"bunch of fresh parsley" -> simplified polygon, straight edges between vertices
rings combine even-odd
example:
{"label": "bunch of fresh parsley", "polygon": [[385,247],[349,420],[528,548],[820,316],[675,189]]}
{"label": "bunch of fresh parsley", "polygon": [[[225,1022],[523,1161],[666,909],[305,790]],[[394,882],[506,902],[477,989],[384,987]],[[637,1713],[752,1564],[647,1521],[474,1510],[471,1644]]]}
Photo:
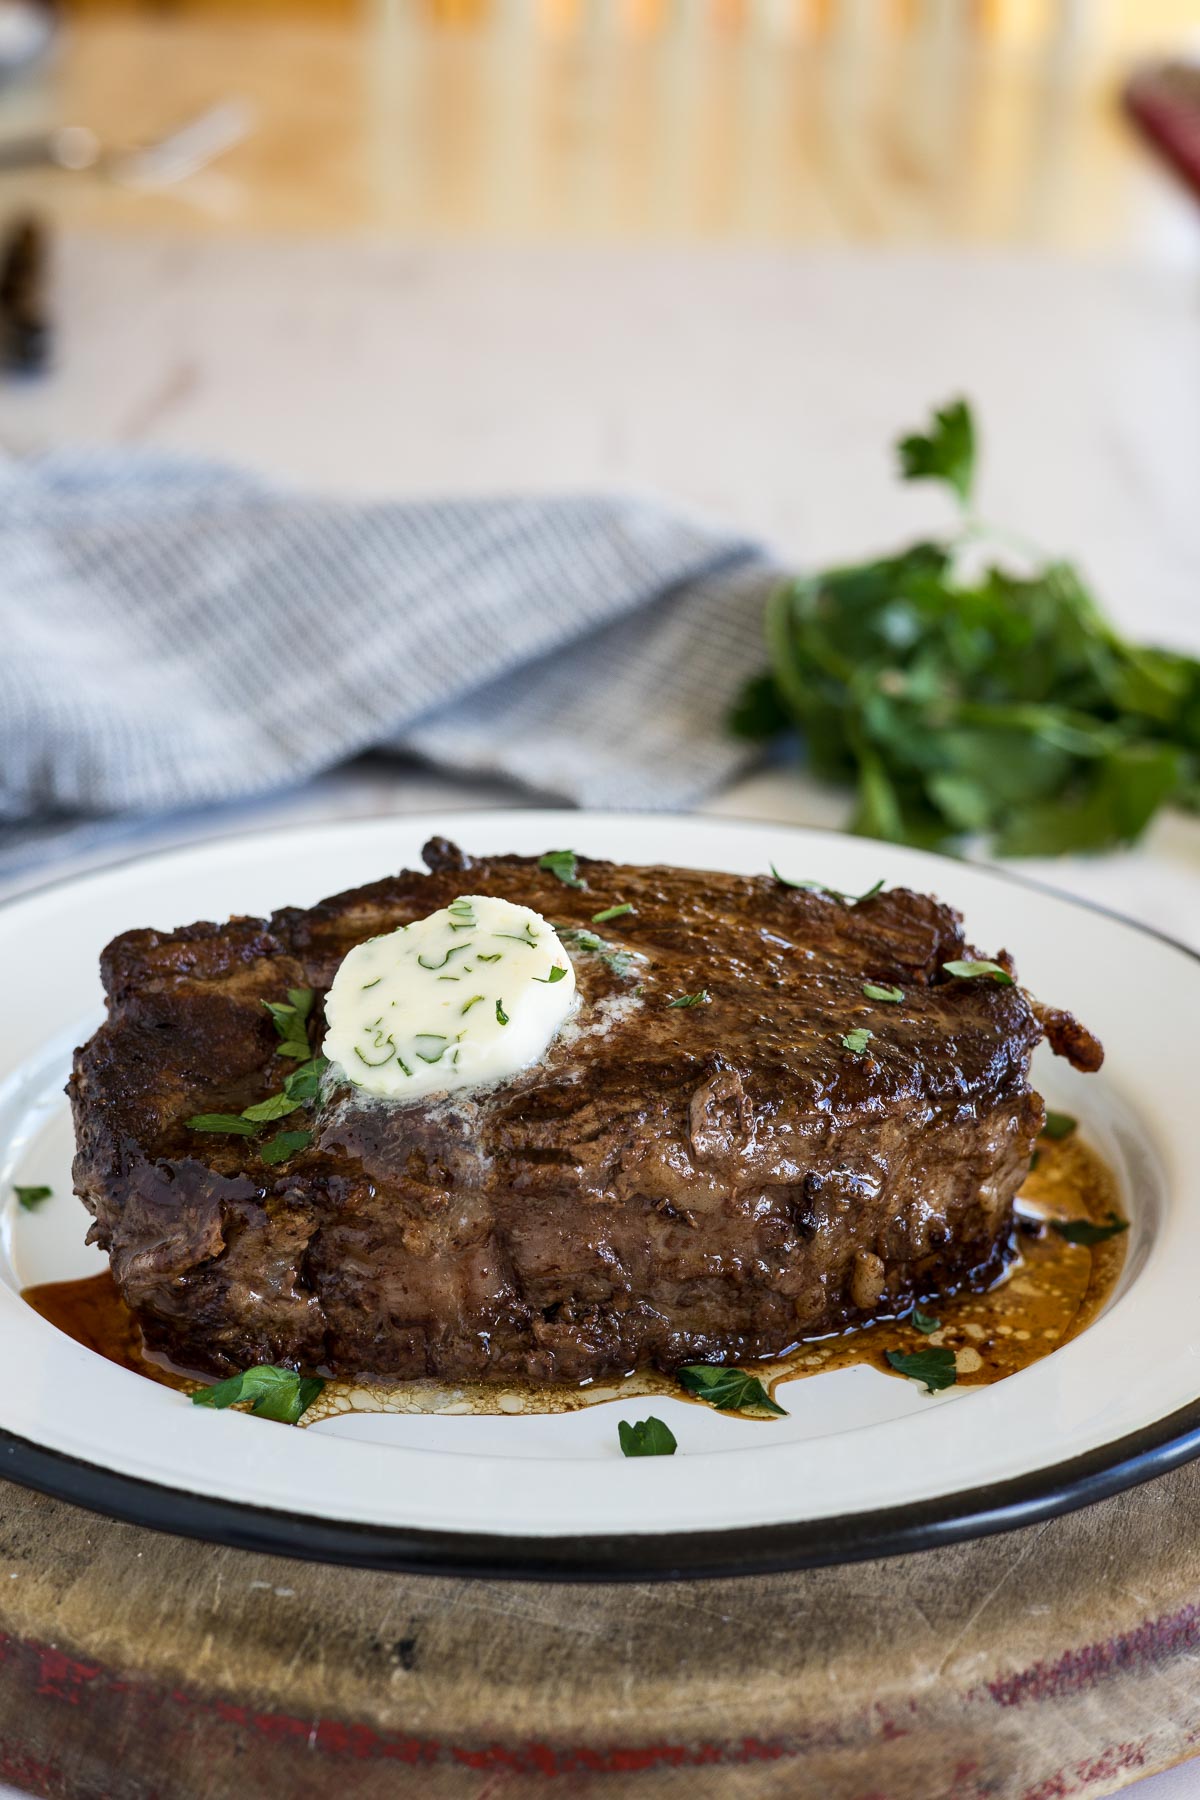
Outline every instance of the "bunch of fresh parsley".
{"label": "bunch of fresh parsley", "polygon": [[1135,841],[1163,803],[1200,808],[1200,662],[1181,653],[1129,643],[1106,621],[1077,569],[1065,562],[1010,569],[971,510],[977,436],[968,403],[959,399],[934,414],[928,431],[903,438],[898,445],[902,477],[943,481],[962,509],[962,529],[947,541],[917,543],[895,555],[790,581],[771,598],[766,625],[770,670],[747,684],[732,712],[731,725],[740,735],[761,740],[799,725],[816,775],[858,784],[854,831],[892,841],[947,847],[968,836],[984,835],[1000,855],[1041,855],[1103,848]]}

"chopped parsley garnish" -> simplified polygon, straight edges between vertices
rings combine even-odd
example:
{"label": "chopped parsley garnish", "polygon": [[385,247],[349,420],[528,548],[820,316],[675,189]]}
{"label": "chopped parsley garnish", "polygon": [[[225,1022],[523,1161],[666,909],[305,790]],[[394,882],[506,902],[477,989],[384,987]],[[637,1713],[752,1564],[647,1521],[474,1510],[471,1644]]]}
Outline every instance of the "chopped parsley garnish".
{"label": "chopped parsley garnish", "polygon": [[674,1455],[677,1447],[677,1441],[668,1426],[653,1415],[644,1420],[631,1425],[623,1420],[618,1422],[618,1435],[623,1456],[630,1457]]}
{"label": "chopped parsley garnish", "polygon": [[26,1211],[33,1211],[52,1196],[53,1190],[49,1185],[13,1185],[13,1191],[20,1207]]}
{"label": "chopped parsley garnish", "polygon": [[582,889],[587,885],[578,876],[577,854],[571,850],[554,850],[546,853],[539,859],[538,868],[552,874],[565,885],[574,889]]}
{"label": "chopped parsley garnish", "polygon": [[463,953],[470,948],[469,943],[450,947],[443,958],[438,962],[427,962],[423,956],[419,955],[417,959],[418,965],[431,972],[445,967],[454,955]]}
{"label": "chopped parsley garnish", "polygon": [[941,481],[949,485],[964,508],[969,505],[974,472],[976,447],[973,417],[967,403],[960,398],[934,411],[927,432],[909,434],[900,439],[896,445],[902,478],[910,481],[928,479]]}
{"label": "chopped parsley garnish", "polygon": [[942,967],[948,974],[957,979],[967,979],[990,978],[1000,985],[1014,985],[1013,977],[1005,968],[994,962],[983,960],[958,960],[943,963]]}
{"label": "chopped parsley garnish", "polygon": [[863,1056],[874,1034],[871,1030],[864,1028],[855,1028],[842,1036],[841,1041],[842,1045],[855,1056]]}
{"label": "chopped parsley garnish", "polygon": [[242,1115],[243,1119],[258,1124],[269,1122],[283,1117],[300,1108],[303,1103],[299,1098],[293,1098],[285,1092],[270,1096],[265,1100],[245,1109]]}
{"label": "chopped parsley garnish", "polygon": [[254,1415],[287,1424],[296,1424],[321,1393],[325,1384],[323,1379],[314,1376],[304,1377],[291,1370],[271,1365],[257,1365],[216,1384],[197,1391],[191,1396],[193,1405],[222,1409],[249,1402]]}
{"label": "chopped parsley garnish", "polygon": [[774,1416],[786,1416],[786,1411],[771,1398],[760,1380],[735,1367],[705,1364],[683,1366],[676,1373],[685,1390],[720,1410],[747,1412],[765,1412]]}
{"label": "chopped parsley garnish", "polygon": [[941,1322],[936,1318],[923,1312],[918,1308],[914,1306],[909,1318],[909,1322],[915,1329],[923,1334],[928,1335],[940,1329]]}
{"label": "chopped parsley garnish", "polygon": [[1120,1218],[1114,1210],[1107,1213],[1107,1223],[1100,1224],[1086,1219],[1049,1221],[1052,1229],[1067,1242],[1073,1245],[1090,1247],[1128,1230],[1128,1221]]}
{"label": "chopped parsley garnish", "polygon": [[211,1113],[191,1116],[185,1122],[188,1129],[199,1132],[218,1133],[247,1136],[257,1135],[258,1125],[254,1122],[239,1115]]}
{"label": "chopped parsley garnish", "polygon": [[314,994],[312,989],[288,989],[286,1005],[263,1000],[262,1004],[270,1014],[277,1033],[281,1041],[275,1050],[277,1055],[305,1060],[312,1056],[307,1034],[307,1021],[313,1008]]}
{"label": "chopped parsley garnish", "polygon": [[848,906],[857,905],[873,897],[883,889],[885,879],[881,878],[861,894],[855,895],[835,889],[813,879],[791,879],[781,874],[774,864],[770,864],[771,873],[780,884],[795,889],[817,892]]}
{"label": "chopped parsley garnish", "polygon": [[266,1164],[273,1166],[288,1159],[293,1155],[308,1147],[314,1136],[312,1130],[285,1130],[263,1143],[259,1152],[261,1160]]}
{"label": "chopped parsley garnish", "polygon": [[879,1002],[896,1003],[902,1002],[904,998],[904,991],[896,986],[874,984],[869,982],[862,985],[862,992],[865,997]]}
{"label": "chopped parsley garnish", "polygon": [[284,1091],[289,1097],[301,1101],[308,1101],[316,1098],[319,1092],[321,1081],[328,1067],[328,1061],[322,1054],[310,1059],[288,1075],[284,1084]]}
{"label": "chopped parsley garnish", "polygon": [[677,997],[667,1002],[667,1009],[673,1009],[688,1008],[711,1003],[711,996],[705,988],[696,993]]}
{"label": "chopped parsley garnish", "polygon": [[567,972],[564,966],[554,965],[546,978],[533,978],[541,984],[555,984],[565,978]]}
{"label": "chopped parsley garnish", "polygon": [[1040,1135],[1055,1141],[1062,1140],[1074,1133],[1078,1125],[1078,1121],[1074,1116],[1048,1108]]}
{"label": "chopped parsley garnish", "polygon": [[969,510],[976,434],[968,405],[957,399],[899,444],[902,477],[943,482],[962,510],[961,524],[935,541],[919,540],[896,553],[786,581],[769,600],[765,625],[767,668],[746,685],[729,714],[732,730],[760,740],[800,728],[811,772],[830,781],[856,783],[855,833],[938,848],[981,837],[1000,855],[1045,855],[1107,848],[1136,841],[1162,805],[1196,806],[1200,753],[1196,708],[1200,685],[1200,658],[1123,637],[1105,617],[1080,572],[1065,560],[1012,555],[1004,538],[983,528]]}
{"label": "chopped parsley garnish", "polygon": [[957,1378],[955,1352],[948,1347],[930,1347],[910,1353],[888,1350],[885,1357],[889,1365],[901,1375],[923,1382],[930,1393],[954,1386]]}
{"label": "chopped parsley garnish", "polygon": [[631,903],[623,903],[606,908],[592,915],[590,920],[594,924],[604,923],[632,913],[636,910]]}
{"label": "chopped parsley garnish", "polygon": [[[290,1114],[317,1097],[323,1075],[328,1067],[327,1059],[320,1055],[309,1058],[285,1078],[283,1091],[248,1107],[239,1115],[215,1113],[195,1115],[186,1121],[187,1128],[194,1131],[247,1137],[256,1135],[262,1125]],[[312,1134],[291,1132],[278,1135],[271,1143],[277,1145],[285,1139],[309,1138]],[[268,1155],[269,1144],[260,1149],[261,1158],[268,1163],[281,1160],[285,1152]],[[393,1045],[384,1062],[395,1053]],[[375,1047],[380,1047],[378,1033]]]}
{"label": "chopped parsley garnish", "polygon": [[595,954],[619,977],[628,974],[631,963],[646,960],[642,953],[615,947],[598,935],[585,929],[568,926],[559,926],[558,932],[561,939],[580,951]]}
{"label": "chopped parsley garnish", "polygon": [[502,1026],[506,1026],[509,1022],[509,1018],[504,1010],[502,1000],[497,998],[495,1009],[495,1014],[497,1022]]}

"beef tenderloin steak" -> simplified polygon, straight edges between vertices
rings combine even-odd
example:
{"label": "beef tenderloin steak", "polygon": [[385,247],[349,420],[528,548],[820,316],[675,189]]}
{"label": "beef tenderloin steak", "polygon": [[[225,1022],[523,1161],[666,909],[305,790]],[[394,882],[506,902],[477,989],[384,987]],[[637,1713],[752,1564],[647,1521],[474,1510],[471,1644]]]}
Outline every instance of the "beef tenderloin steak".
{"label": "beef tenderloin steak", "polygon": [[[77,1130],[76,1188],[148,1344],[186,1367],[218,1374],[269,1361],[351,1377],[529,1378],[573,1382],[639,1365],[762,1359],[798,1341],[996,1279],[1010,1253],[1012,1210],[1044,1112],[1028,1081],[1030,1055],[1043,1034],[1079,1067],[1099,1067],[1101,1048],[1068,1014],[1039,1010],[1018,986],[949,976],[942,965],[971,954],[952,908],[901,888],[849,903],[773,879],[579,860],[580,890],[522,856],[472,859],[438,838],[424,849],[429,872],[405,872],[302,910],[118,936],[101,958],[109,1017],[77,1055],[69,1087]],[[316,990],[311,1041],[321,1045],[321,998],[351,946],[432,912],[467,891],[531,905],[564,931],[579,983],[580,1009],[539,1064],[503,1084],[404,1104],[367,1097],[334,1070],[311,1112],[281,1122],[311,1126],[312,1143],[273,1168],[262,1161],[259,1138],[198,1134],[185,1123],[195,1113],[237,1113],[280,1089],[287,1071],[267,1007],[296,987]],[[635,910],[597,928],[591,915],[620,902]],[[898,1002],[868,998],[864,983],[901,989]]]}

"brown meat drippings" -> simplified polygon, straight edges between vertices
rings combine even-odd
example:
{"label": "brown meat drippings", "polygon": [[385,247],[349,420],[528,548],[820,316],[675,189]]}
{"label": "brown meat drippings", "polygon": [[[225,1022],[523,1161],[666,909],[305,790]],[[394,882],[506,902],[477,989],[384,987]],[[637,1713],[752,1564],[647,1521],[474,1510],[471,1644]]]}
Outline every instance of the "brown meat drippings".
{"label": "brown meat drippings", "polygon": [[[937,1332],[924,1336],[906,1321],[881,1321],[862,1329],[802,1343],[784,1357],[752,1366],[771,1390],[784,1381],[862,1363],[890,1374],[886,1352],[944,1345],[955,1350],[959,1384],[975,1386],[1000,1380],[1046,1355],[1083,1331],[1102,1309],[1123,1267],[1127,1238],[1124,1233],[1092,1247],[1073,1246],[1039,1221],[1051,1218],[1105,1218],[1118,1204],[1117,1184],[1104,1162],[1076,1135],[1060,1142],[1040,1141],[1037,1162],[1020,1193],[1019,1256],[996,1286],[984,1293],[967,1292],[925,1307],[941,1321]],[[304,1423],[355,1410],[444,1415],[563,1412],[610,1400],[659,1396],[688,1397],[671,1377],[650,1369],[580,1385],[522,1382],[454,1384],[436,1380],[384,1383],[331,1380]],[[181,1391],[193,1391],[202,1382],[147,1351],[135,1320],[106,1272],[83,1280],[45,1284],[23,1290],[23,1298],[44,1318],[81,1344],[125,1368]]]}

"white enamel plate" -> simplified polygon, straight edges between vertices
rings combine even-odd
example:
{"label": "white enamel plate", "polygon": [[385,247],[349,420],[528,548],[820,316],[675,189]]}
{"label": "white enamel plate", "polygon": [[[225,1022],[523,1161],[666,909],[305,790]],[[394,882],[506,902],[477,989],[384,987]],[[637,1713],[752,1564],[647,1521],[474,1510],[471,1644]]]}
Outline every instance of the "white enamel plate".
{"label": "white enamel plate", "polygon": [[[0,911],[0,1194],[3,1198],[0,1292],[7,1370],[0,1392],[0,1472],[79,1503],[153,1526],[253,1548],[379,1566],[587,1579],[745,1571],[878,1555],[1019,1524],[1101,1497],[1200,1453],[1200,1322],[1194,1290],[1200,1259],[1200,1177],[1192,1144],[1200,959],[1152,933],[1009,877],[918,852],[822,833],[717,820],[494,810],[272,832],[141,860],[21,898]],[[1013,951],[1024,982],[1049,1002],[1075,1010],[1107,1046],[1104,1072],[1084,1078],[1039,1050],[1034,1077],[1051,1105],[1073,1112],[1117,1174],[1132,1225],[1124,1276],[1103,1313],[1081,1336],[1000,1384],[927,1395],[920,1386],[859,1366],[789,1383],[778,1391],[789,1415],[765,1425],[657,1395],[651,1404],[680,1440],[674,1458],[623,1459],[616,1421],[652,1410],[645,1399],[525,1416],[347,1414],[300,1429],[204,1408],[86,1351],[22,1302],[21,1287],[98,1271],[102,1258],[82,1244],[88,1217],[70,1189],[70,1117],[62,1091],[73,1049],[100,1019],[99,951],[116,932],[300,905],[410,865],[420,867],[420,844],[436,830],[478,853],[538,853],[561,844],[611,859],[762,873],[769,865],[852,892],[885,880],[932,892],[963,910],[972,942]],[[50,1184],[54,1197],[33,1213],[17,1210],[12,1184]]]}

